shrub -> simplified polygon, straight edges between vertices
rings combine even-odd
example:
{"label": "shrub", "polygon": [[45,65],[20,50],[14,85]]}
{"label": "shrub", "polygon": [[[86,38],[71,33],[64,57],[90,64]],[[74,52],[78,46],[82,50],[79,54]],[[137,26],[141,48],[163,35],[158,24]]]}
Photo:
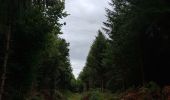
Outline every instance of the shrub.
{"label": "shrub", "polygon": [[149,89],[151,93],[156,91],[160,91],[161,89],[160,88],[156,83],[151,81],[152,82],[150,82],[146,85],[147,86],[145,87]]}
{"label": "shrub", "polygon": [[104,97],[103,96],[101,92],[97,90],[92,90],[88,92],[83,94],[82,99],[80,100],[106,100],[102,98]]}
{"label": "shrub", "polygon": [[33,96],[25,100],[44,100],[42,96],[38,95],[34,96]]}
{"label": "shrub", "polygon": [[102,100],[102,97],[99,91],[92,91],[90,94],[89,100]]}

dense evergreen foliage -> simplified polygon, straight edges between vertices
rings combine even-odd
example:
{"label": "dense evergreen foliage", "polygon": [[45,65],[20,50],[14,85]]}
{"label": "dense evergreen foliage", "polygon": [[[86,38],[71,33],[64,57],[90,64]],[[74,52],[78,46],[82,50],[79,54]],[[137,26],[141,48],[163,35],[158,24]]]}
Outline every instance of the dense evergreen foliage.
{"label": "dense evergreen foliage", "polygon": [[0,78],[1,76],[0,85],[1,85],[0,89],[0,100],[25,100],[30,97],[30,99],[38,95],[39,97],[42,96],[46,100],[58,100],[55,95],[59,91],[63,89],[70,89],[70,91],[72,87],[71,80],[75,78],[72,74],[72,70],[70,65],[69,56],[69,50],[68,48],[69,44],[63,39],[59,38],[58,34],[61,34],[61,28],[62,24],[58,20],[68,15],[64,11],[64,2],[56,0],[27,0],[21,1],[23,0],[14,1],[4,0],[6,1],[1,0],[0,3],[0,64],[1,65],[0,69]]}
{"label": "dense evergreen foliage", "polygon": [[103,88],[105,79],[105,70],[106,70],[102,63],[104,56],[105,49],[107,44],[106,43],[106,39],[102,32],[100,31],[99,30],[97,38],[96,39],[91,47],[91,49],[87,58],[87,62],[84,68],[82,74],[81,72],[79,78],[83,81],[86,88],[88,89],[96,87],[97,88]]}
{"label": "dense evergreen foliage", "polygon": [[[94,42],[88,56],[85,68],[84,68],[79,77],[84,83],[88,84],[91,83],[87,80],[96,81],[92,83],[99,83],[98,78],[102,79],[104,74],[104,88],[112,91],[123,90],[133,86],[141,86],[150,81],[153,81],[157,83],[162,86],[164,85],[168,85],[170,81],[168,77],[170,75],[168,69],[170,65],[169,61],[170,53],[169,49],[170,49],[169,45],[170,41],[169,36],[169,29],[170,25],[169,14],[169,9],[170,9],[168,0],[155,0],[157,1],[149,0],[111,0],[110,5],[112,9],[106,9],[107,15],[107,20],[104,24],[103,28],[108,36],[107,40],[101,42],[97,44],[98,37]],[[94,45],[98,45],[103,46],[102,50],[100,47],[94,48]],[[97,85],[92,88],[99,88]],[[96,69],[98,67],[101,71]],[[103,44],[107,44],[104,47]],[[88,60],[92,58],[94,60]],[[96,75],[90,75],[94,73]],[[95,78],[90,76],[96,76]]]}

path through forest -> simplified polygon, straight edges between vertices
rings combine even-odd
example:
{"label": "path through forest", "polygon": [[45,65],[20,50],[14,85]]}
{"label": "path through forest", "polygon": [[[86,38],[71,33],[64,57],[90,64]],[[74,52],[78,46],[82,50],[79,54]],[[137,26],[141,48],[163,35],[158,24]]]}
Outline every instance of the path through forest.
{"label": "path through forest", "polygon": [[77,93],[73,93],[75,94],[70,95],[68,99],[69,100],[81,100],[81,95]]}

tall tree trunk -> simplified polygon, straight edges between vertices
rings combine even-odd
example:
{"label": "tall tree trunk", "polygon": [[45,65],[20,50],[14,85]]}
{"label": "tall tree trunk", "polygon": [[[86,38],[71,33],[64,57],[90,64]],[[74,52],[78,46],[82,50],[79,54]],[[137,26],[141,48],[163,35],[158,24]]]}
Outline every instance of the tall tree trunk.
{"label": "tall tree trunk", "polygon": [[2,68],[3,68],[3,72],[1,77],[2,81],[1,79],[0,93],[0,100],[2,100],[2,97],[4,93],[5,81],[6,81],[7,67],[9,54],[10,44],[10,38],[11,32],[11,28],[10,25],[6,34],[6,48],[5,46],[6,50],[5,48],[4,62]]}
{"label": "tall tree trunk", "polygon": [[[145,79],[144,66],[143,65],[144,61],[143,56],[140,60],[141,63],[139,64],[141,64],[140,67],[141,74],[142,82],[143,87],[145,84]],[[144,55],[144,54],[143,53],[143,55]]]}
{"label": "tall tree trunk", "polygon": [[143,66],[141,64],[141,69],[142,81],[142,85],[144,86],[145,85],[145,81],[144,70]]}
{"label": "tall tree trunk", "polygon": [[101,84],[101,92],[104,92],[104,81],[102,77]]}

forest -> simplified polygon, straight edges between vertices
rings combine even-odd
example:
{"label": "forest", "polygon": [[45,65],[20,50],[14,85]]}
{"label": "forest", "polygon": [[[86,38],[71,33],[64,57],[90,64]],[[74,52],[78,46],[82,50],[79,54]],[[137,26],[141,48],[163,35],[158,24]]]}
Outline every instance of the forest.
{"label": "forest", "polygon": [[60,28],[67,23],[59,21],[70,15],[65,10],[65,0],[0,0],[0,78],[0,100],[170,100],[170,80],[169,76],[170,58],[170,0],[112,0],[109,2],[110,8],[106,8],[106,13],[107,21],[103,22],[102,31],[100,28],[91,46],[83,69],[77,79],[73,74],[69,56],[69,43],[59,35],[64,34]]}

